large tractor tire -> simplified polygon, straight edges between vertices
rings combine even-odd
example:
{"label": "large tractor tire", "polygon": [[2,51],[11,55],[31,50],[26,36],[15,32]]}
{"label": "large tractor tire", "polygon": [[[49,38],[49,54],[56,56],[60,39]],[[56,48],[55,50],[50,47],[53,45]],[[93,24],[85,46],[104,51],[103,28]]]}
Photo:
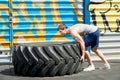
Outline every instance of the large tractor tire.
{"label": "large tractor tire", "polygon": [[40,77],[49,76],[56,76],[71,75],[71,74],[80,72],[82,69],[82,64],[80,60],[81,56],[81,49],[79,45],[79,43],[75,42],[48,42],[44,43],[33,43],[19,44],[14,46],[13,60],[14,70],[14,71],[16,75],[27,76],[42,76]]}

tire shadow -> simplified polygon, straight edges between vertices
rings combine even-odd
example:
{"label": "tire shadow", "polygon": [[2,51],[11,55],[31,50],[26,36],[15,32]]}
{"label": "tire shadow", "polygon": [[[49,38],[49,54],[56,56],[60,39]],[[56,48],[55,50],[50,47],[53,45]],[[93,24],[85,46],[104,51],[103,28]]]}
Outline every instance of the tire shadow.
{"label": "tire shadow", "polygon": [[5,75],[12,76],[16,76],[14,72],[14,68],[9,66],[5,67],[7,66],[2,66],[3,68],[4,69],[0,69],[0,74]]}

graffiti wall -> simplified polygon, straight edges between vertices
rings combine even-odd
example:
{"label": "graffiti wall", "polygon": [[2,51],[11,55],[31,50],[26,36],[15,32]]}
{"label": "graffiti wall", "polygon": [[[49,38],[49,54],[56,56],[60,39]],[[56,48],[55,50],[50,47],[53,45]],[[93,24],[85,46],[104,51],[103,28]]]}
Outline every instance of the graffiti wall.
{"label": "graffiti wall", "polygon": [[98,26],[101,30],[101,34],[103,34],[107,31],[112,32],[120,32],[120,1],[118,0],[91,0],[90,5],[89,3],[88,10],[90,11],[91,15],[91,23]]}
{"label": "graffiti wall", "polygon": [[63,23],[70,27],[70,26],[75,24],[77,23],[81,23],[83,22],[82,15],[82,5],[83,1],[81,0],[0,0],[0,42],[0,50],[4,49],[8,49],[14,44],[23,43],[38,42],[57,41],[72,41],[74,40],[70,35],[62,37],[57,30],[58,24]]}
{"label": "graffiti wall", "polygon": [[104,53],[110,54],[113,53],[120,54],[120,0],[90,0],[90,2],[88,6],[88,9],[90,13],[90,21],[92,25],[95,25],[99,27],[101,32],[100,40],[99,49]]}
{"label": "graffiti wall", "polygon": [[[58,24],[63,23],[70,27],[71,26],[77,23],[83,23],[83,0],[0,0],[0,51],[3,50],[9,50],[11,45],[21,43],[40,42],[55,41],[74,41],[74,40],[70,35],[62,37],[57,30]],[[104,34],[108,32],[114,32],[119,33],[120,31],[120,1],[118,0],[90,0],[90,1],[89,5],[85,5],[87,6],[91,16],[91,21],[90,19],[91,24],[95,25],[99,27],[101,31],[101,34]]]}
{"label": "graffiti wall", "polygon": [[[8,20],[9,16],[9,4],[8,0],[0,0],[0,50],[8,50],[10,46],[10,31],[9,18]],[[1,52],[0,51],[0,53],[1,53]]]}

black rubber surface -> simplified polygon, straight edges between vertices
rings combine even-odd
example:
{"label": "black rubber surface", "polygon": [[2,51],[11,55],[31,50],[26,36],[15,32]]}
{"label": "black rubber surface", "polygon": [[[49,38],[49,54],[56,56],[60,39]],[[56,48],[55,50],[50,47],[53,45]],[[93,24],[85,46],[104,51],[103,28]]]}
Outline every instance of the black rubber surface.
{"label": "black rubber surface", "polygon": [[19,44],[14,46],[13,60],[14,70],[15,74],[25,76],[42,76],[40,77],[49,76],[62,76],[67,74],[71,75],[71,74],[80,72],[82,68],[81,66],[82,66],[80,59],[81,57],[81,49],[79,45],[79,43],[75,42],[45,42],[47,43],[43,42],[45,43],[33,43]]}

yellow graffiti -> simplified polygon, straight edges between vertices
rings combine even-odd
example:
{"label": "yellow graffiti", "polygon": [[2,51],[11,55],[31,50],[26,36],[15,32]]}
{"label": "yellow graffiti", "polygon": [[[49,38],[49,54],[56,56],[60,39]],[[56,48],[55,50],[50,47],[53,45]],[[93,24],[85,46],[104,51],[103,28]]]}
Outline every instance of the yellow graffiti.
{"label": "yellow graffiti", "polygon": [[[43,42],[44,40],[45,42],[45,36],[46,32],[45,27],[46,29],[46,22],[45,24],[46,20],[46,12],[44,8],[45,6],[45,4],[40,4],[36,6],[38,6],[42,9],[40,9],[40,13],[42,16],[40,18],[42,19],[40,21],[38,20],[37,19],[34,15],[34,21],[37,22],[35,26],[36,26],[37,32],[37,34],[41,35],[39,39],[39,40]],[[45,15],[43,15],[43,14],[44,14]]]}
{"label": "yellow graffiti", "polygon": [[[58,7],[58,3],[57,2],[59,1],[55,0],[54,1],[52,0],[51,1],[50,5],[52,9],[51,8],[53,19],[55,24],[59,24],[62,23],[61,16],[60,18],[60,13]],[[61,35],[57,32],[53,38],[52,37],[51,41],[64,40],[68,40],[68,39],[61,37],[63,36],[59,37],[57,36],[59,35]]]}
{"label": "yellow graffiti", "polygon": [[0,43],[2,46],[2,48],[7,49],[10,47],[10,42],[6,41],[5,37],[4,39],[5,33],[6,26],[4,22],[5,22],[3,18],[2,19],[2,15],[3,15],[1,11],[3,11],[3,9],[8,16],[8,9],[9,9],[8,5],[2,4],[0,4],[0,11],[1,9],[0,14],[0,20],[2,24],[2,29],[1,27],[2,31],[0,35]]}
{"label": "yellow graffiti", "polygon": [[9,49],[10,47],[10,43],[6,43],[8,42],[4,43],[2,43],[0,44],[1,46],[2,44],[2,48],[0,45],[0,51],[2,49]]}
{"label": "yellow graffiti", "polygon": [[[15,36],[14,40],[15,44],[20,43],[20,40],[23,40],[25,42],[45,42],[45,36],[46,32],[45,29],[46,23],[45,25],[46,20],[46,16],[41,16],[40,18],[42,19],[40,20],[39,21],[35,15],[33,15],[34,17],[34,21],[30,20],[27,15],[26,17],[25,15],[26,20],[31,23],[28,33],[26,34],[22,32],[17,32],[15,35]],[[33,31],[32,31],[34,26],[35,26],[34,30],[35,28],[37,32],[37,36],[39,37],[36,38],[34,33],[33,35]],[[44,9],[40,9],[40,14],[42,14],[46,15],[46,13]],[[45,5],[45,4],[41,6],[39,5],[36,6],[44,7]]]}
{"label": "yellow graffiti", "polygon": [[[45,38],[43,37],[44,36],[45,34],[44,35],[43,34],[40,34],[38,38],[35,38],[35,35],[31,32],[33,31],[29,31],[28,34],[23,34],[25,33],[21,32],[16,33],[16,34],[14,38],[14,44],[22,43],[33,42],[45,42]],[[43,35],[43,36],[40,36],[42,35]],[[19,36],[18,37],[18,35],[19,35]]]}
{"label": "yellow graffiti", "polygon": [[42,2],[33,2],[32,6],[35,7],[40,7],[41,9],[44,8],[45,2],[45,0],[42,0]]}
{"label": "yellow graffiti", "polygon": [[120,32],[120,2],[117,0],[107,0],[103,3],[99,4],[94,4],[96,3],[89,4],[89,11],[91,12],[92,16],[92,18],[96,19],[92,21],[95,21],[93,23],[99,27],[100,27],[102,35],[104,32],[105,34],[106,29],[110,30],[112,32]]}
{"label": "yellow graffiti", "polygon": [[[117,30],[118,33],[119,31],[120,33],[120,25],[117,24],[117,21],[118,19],[120,24],[120,12],[116,12],[119,10],[120,10],[120,2],[112,2],[112,6],[110,11],[109,11],[105,14],[106,16],[107,21],[108,20],[111,31],[113,32]],[[115,7],[116,4],[117,7]],[[118,31],[117,29],[119,27]],[[111,16],[110,17],[110,15],[111,15]]]}
{"label": "yellow graffiti", "polygon": [[[38,21],[36,17],[34,17],[34,21],[38,22],[36,23],[35,24],[37,30],[37,34],[46,34],[45,27],[45,22],[43,25],[39,20]],[[46,18],[43,17],[41,21],[44,20],[44,22]],[[31,28],[31,30],[32,30],[32,29]]]}
{"label": "yellow graffiti", "polygon": [[[41,5],[39,6],[44,9],[40,9],[40,14],[43,15],[39,17],[41,17],[41,19],[37,25],[36,29],[37,28],[41,29],[40,30],[38,33],[41,31],[42,31],[43,28],[46,28],[46,22],[45,24],[46,20],[46,13],[45,8],[42,7],[45,7],[45,3],[44,5],[39,4]],[[42,32],[45,33],[46,33],[46,31]]]}
{"label": "yellow graffiti", "polygon": [[57,32],[53,38],[52,37],[51,41],[70,41],[70,40],[66,38],[61,36],[59,32]]}
{"label": "yellow graffiti", "polygon": [[62,21],[60,17],[60,13],[58,9],[58,3],[57,2],[59,1],[55,0],[54,1],[52,0],[51,1],[51,3],[50,4],[53,17],[53,19],[55,24],[59,24],[63,22]]}
{"label": "yellow graffiti", "polygon": [[31,32],[33,31],[29,31],[28,34],[26,34],[22,32],[17,32],[15,35],[14,40],[14,44],[17,44],[23,42],[21,43],[32,42],[45,42],[45,40],[44,35],[46,34],[41,34],[37,35],[40,37],[36,38],[35,39],[35,35]]}
{"label": "yellow graffiti", "polygon": [[0,9],[9,9],[8,5],[2,4],[0,4]]}
{"label": "yellow graffiti", "polygon": [[[59,23],[62,23],[62,21],[60,17],[60,13],[59,10],[57,8],[58,8],[57,0],[51,2],[51,7],[54,8],[54,10],[52,10],[52,13],[54,16],[53,16],[54,22],[55,24],[58,24],[58,22],[57,21],[61,21]],[[83,23],[83,20],[80,12],[76,6],[74,2],[74,0],[69,0],[69,2],[71,2],[72,7],[72,5],[75,11],[76,15],[77,16],[78,20],[80,23]],[[61,41],[62,40],[62,41],[70,41],[69,39],[66,38],[61,36],[59,32],[56,33],[55,36],[51,39],[51,41]],[[55,14],[57,14],[55,15]],[[57,16],[56,15],[57,15]]]}
{"label": "yellow graffiti", "polygon": [[[47,26],[48,28],[53,27],[57,25],[62,23],[62,18],[64,17],[60,17],[63,15],[60,13],[59,6],[59,1],[61,0],[47,0],[49,1],[43,0],[24,0],[20,0],[14,1],[16,0],[9,0],[7,1],[8,5],[5,5],[0,3],[0,15],[4,15],[3,13],[5,13],[5,17],[9,17],[7,18],[10,20],[6,21],[5,22],[2,16],[0,16],[0,20],[2,23],[2,30],[0,34],[0,40],[1,42],[0,47],[3,46],[3,48],[11,48],[9,47],[14,45],[13,44],[23,43],[32,42],[45,42],[47,38],[48,37],[46,37],[48,33],[46,31]],[[81,23],[83,22],[82,15],[76,5],[74,0],[68,0],[68,4],[70,4],[71,2],[70,8],[73,8],[75,12],[75,16],[74,14],[73,16],[77,17],[78,20],[75,20]],[[51,41],[70,41],[66,36],[66,38],[61,36],[59,32],[57,30],[56,34],[55,32],[51,33],[53,35],[50,40]],[[6,41],[8,40],[4,37],[7,35],[8,37],[9,35],[10,41]],[[7,28],[9,27],[9,29],[10,35],[7,31],[7,34],[5,30]],[[35,9],[36,14],[34,14],[32,13],[34,9]],[[9,21],[11,20],[13,21],[9,24]],[[6,23],[8,25],[10,26],[7,26],[6,27]],[[13,40],[10,39],[13,37]],[[48,24],[50,24],[50,25],[49,27]],[[38,13],[36,12],[37,10],[38,12]],[[50,23],[52,22],[53,20],[53,23]],[[52,26],[51,26],[52,24],[54,25]],[[78,0],[80,1],[82,0]],[[31,8],[31,12],[30,10]],[[3,12],[2,14],[2,10]],[[24,28],[25,26],[25,30]],[[51,17],[48,17],[49,16]]]}
{"label": "yellow graffiti", "polygon": [[[4,49],[5,47],[5,49],[10,47],[10,42],[6,41],[5,37],[4,39],[5,33],[5,31],[6,27],[4,23],[5,22],[1,16],[0,15],[0,20],[2,23],[2,29],[1,27],[2,31],[0,35],[0,42],[2,45]],[[1,13],[1,12],[0,11],[0,13]]]}
{"label": "yellow graffiti", "polygon": [[27,9],[28,8],[25,2],[24,1],[24,0],[20,3],[19,9],[20,7],[19,13],[24,16],[25,20],[29,22],[33,22],[32,21],[28,16],[28,12]]}
{"label": "yellow graffiti", "polygon": [[[13,3],[12,2],[13,7],[17,9],[19,13],[19,14],[17,12],[13,10],[13,21],[17,22],[18,24],[19,22],[19,17],[20,19],[19,15],[20,13],[20,15],[24,17],[26,21],[31,22],[33,21],[28,17],[27,6],[25,2],[24,1],[24,0],[21,1],[23,2],[20,2],[19,6],[17,6]],[[18,25],[14,25],[14,29],[16,26]]]}
{"label": "yellow graffiti", "polygon": [[82,23],[83,23],[83,21],[81,13],[77,7],[76,6],[74,0],[68,0],[70,1],[72,6],[73,6],[74,9],[79,22]]}

